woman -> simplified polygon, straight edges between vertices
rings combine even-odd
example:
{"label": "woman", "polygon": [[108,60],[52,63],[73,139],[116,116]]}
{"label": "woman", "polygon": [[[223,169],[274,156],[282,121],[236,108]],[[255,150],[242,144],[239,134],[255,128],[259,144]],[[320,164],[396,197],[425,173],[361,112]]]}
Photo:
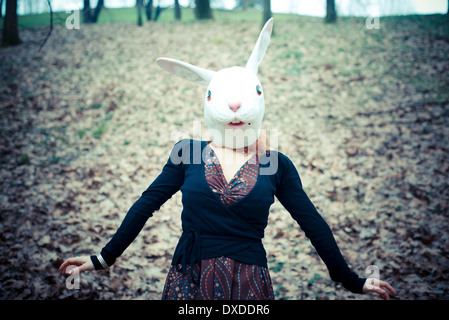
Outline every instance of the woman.
{"label": "woman", "polygon": [[[59,268],[64,271],[69,266],[77,265],[79,272],[109,268],[139,233],[148,219],[173,194],[181,188],[183,195],[183,234],[176,249],[164,289],[163,299],[275,299],[261,240],[267,222],[268,210],[276,196],[302,228],[327,266],[332,279],[342,283],[344,287],[355,293],[376,292],[384,299],[389,299],[389,291],[395,294],[394,290],[388,283],[380,281],[375,285],[351,272],[341,254],[327,224],[317,211],[305,193],[295,167],[285,155],[272,151],[263,155],[217,146],[212,142],[189,140],[181,140],[174,148],[162,172],[131,208],[117,232],[98,256],[86,256],[67,259]],[[259,175],[259,167],[268,165],[277,156],[278,168],[275,175]],[[200,147],[203,158],[199,164],[192,163],[189,153]],[[236,163],[244,163],[235,173]],[[225,159],[236,159],[232,163]]]}
{"label": "woman", "polygon": [[235,67],[213,72],[176,60],[164,58],[156,60],[162,68],[176,75],[201,84],[208,84],[205,99],[204,115],[211,137],[211,141],[185,139],[175,144],[161,173],[130,209],[116,233],[98,255],[70,258],[61,265],[60,270],[66,272],[68,266],[76,265],[79,272],[109,268],[141,231],[147,220],[177,191],[181,190],[183,207],[181,217],[183,231],[173,256],[172,265],[166,280],[162,299],[253,299],[266,300],[275,299],[267,264],[266,254],[262,242],[270,208],[276,197],[298,223],[315,248],[326,265],[333,280],[341,283],[347,289],[354,293],[376,292],[384,299],[389,299],[389,291],[395,295],[394,289],[387,283],[376,279],[363,279],[350,270],[339,250],[329,226],[317,211],[304,191],[298,172],[290,159],[280,152],[269,150],[267,140],[260,128],[265,109],[263,91],[257,76],[258,67],[268,46],[273,22],[271,18],[264,27],[245,68]]}

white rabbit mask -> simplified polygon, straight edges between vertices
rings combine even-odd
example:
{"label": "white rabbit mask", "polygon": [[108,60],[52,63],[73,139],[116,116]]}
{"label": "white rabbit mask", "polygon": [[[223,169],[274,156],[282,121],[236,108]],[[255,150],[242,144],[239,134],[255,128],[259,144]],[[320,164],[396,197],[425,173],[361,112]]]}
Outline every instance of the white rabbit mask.
{"label": "white rabbit mask", "polygon": [[261,84],[257,77],[258,68],[269,45],[273,26],[272,17],[264,26],[259,36],[256,44],[245,67],[234,67],[223,69],[217,72],[203,69],[181,61],[168,58],[159,58],[155,61],[163,69],[173,74],[193,82],[208,85],[205,98],[204,117],[213,142],[217,145],[233,149],[241,148],[252,145],[259,137],[265,109],[264,97]]}

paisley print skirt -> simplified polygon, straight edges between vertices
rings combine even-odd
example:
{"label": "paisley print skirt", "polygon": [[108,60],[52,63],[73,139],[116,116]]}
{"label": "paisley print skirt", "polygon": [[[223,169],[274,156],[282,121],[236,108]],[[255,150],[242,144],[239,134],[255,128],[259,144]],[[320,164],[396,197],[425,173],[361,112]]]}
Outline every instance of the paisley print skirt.
{"label": "paisley print skirt", "polygon": [[270,275],[266,268],[259,266],[245,264],[230,258],[224,257],[204,259],[201,263],[201,269],[199,264],[195,264],[193,272],[190,271],[191,266],[188,266],[186,272],[181,272],[177,267],[172,265],[167,276],[162,296],[162,300],[274,300],[274,295]]}

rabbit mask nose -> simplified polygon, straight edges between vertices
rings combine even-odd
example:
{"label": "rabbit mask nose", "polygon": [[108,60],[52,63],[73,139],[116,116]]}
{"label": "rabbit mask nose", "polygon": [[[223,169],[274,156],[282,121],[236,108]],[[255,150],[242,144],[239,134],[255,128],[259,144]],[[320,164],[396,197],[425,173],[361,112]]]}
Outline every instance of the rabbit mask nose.
{"label": "rabbit mask nose", "polygon": [[241,104],[240,102],[230,102],[232,103],[228,103],[229,108],[235,113],[235,111],[236,113],[239,108],[240,110]]}

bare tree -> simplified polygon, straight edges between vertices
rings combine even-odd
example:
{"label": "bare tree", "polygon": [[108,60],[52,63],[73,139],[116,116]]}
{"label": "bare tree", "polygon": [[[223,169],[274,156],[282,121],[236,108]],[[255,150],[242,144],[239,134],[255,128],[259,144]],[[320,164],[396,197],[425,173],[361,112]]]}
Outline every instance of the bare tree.
{"label": "bare tree", "polygon": [[151,21],[152,17],[153,7],[153,0],[149,0],[146,4],[145,6],[145,10],[146,16],[148,21]]}
{"label": "bare tree", "polygon": [[240,8],[244,10],[248,9],[247,2],[246,0],[239,0],[235,2],[235,8]]}
{"label": "bare tree", "polygon": [[18,27],[17,4],[17,0],[6,0],[6,9],[4,22],[3,29],[2,46],[6,46],[15,45],[21,44],[22,42],[19,36]]}
{"label": "bare tree", "polygon": [[325,22],[328,23],[332,23],[336,22],[337,18],[337,16],[335,4],[335,0],[327,0],[326,3],[326,13]]}
{"label": "bare tree", "polygon": [[83,21],[86,23],[96,23],[98,20],[99,15],[101,11],[104,6],[104,0],[98,0],[97,5],[94,10],[93,13],[90,7],[90,1],[88,0],[84,0],[83,17]]}
{"label": "bare tree", "polygon": [[237,7],[239,7],[243,9],[243,10],[247,10],[248,8],[248,4],[249,6],[248,0],[239,0],[237,3]]}
{"label": "bare tree", "polygon": [[262,8],[264,4],[262,3],[266,0],[238,0],[236,3],[236,8],[241,8],[242,10],[246,10],[249,8]]}
{"label": "bare tree", "polygon": [[104,0],[98,0],[98,2],[93,14],[91,18],[92,18],[92,22],[96,23],[98,20],[99,15],[101,11],[104,6]]}
{"label": "bare tree", "polygon": [[49,7],[50,15],[50,26],[49,31],[46,37],[42,43],[41,44],[39,50],[40,51],[43,47],[47,41],[51,34],[53,29],[53,10],[51,5],[51,1],[49,0],[47,0],[47,3]]}
{"label": "bare tree", "polygon": [[271,0],[264,0],[263,5],[263,18],[262,25],[263,25],[272,17],[271,6]]}
{"label": "bare tree", "polygon": [[143,0],[136,0],[136,4],[138,16],[138,20],[137,24],[138,26],[142,26],[143,24],[142,18],[142,14]]}
{"label": "bare tree", "polygon": [[175,11],[175,19],[177,20],[181,20],[181,10],[179,5],[179,1],[177,0],[175,0],[174,3],[175,9],[174,7]]}
{"label": "bare tree", "polygon": [[213,19],[213,16],[212,11],[210,5],[210,1],[208,0],[195,0],[195,15],[198,20],[211,19]]}
{"label": "bare tree", "polygon": [[90,17],[90,12],[91,10],[90,5],[90,1],[88,0],[84,0],[83,13],[83,22],[85,23],[89,23]]}
{"label": "bare tree", "polygon": [[163,11],[167,9],[167,7],[161,7],[159,3],[158,4],[158,5],[155,10],[154,21],[157,21],[160,15]]}

